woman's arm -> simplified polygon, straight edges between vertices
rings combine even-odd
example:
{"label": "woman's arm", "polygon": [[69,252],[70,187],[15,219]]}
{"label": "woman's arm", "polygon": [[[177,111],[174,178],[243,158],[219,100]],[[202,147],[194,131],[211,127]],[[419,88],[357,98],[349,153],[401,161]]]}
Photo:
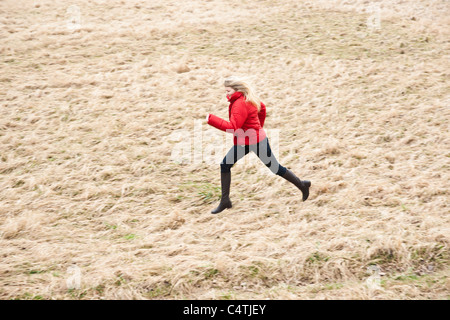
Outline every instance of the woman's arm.
{"label": "woman's arm", "polygon": [[264,125],[265,120],[266,116],[266,109],[265,105],[261,102],[261,108],[258,114],[258,116],[260,123],[261,127],[265,126]]}
{"label": "woman's arm", "polygon": [[218,129],[224,131],[231,130],[236,130],[241,128],[247,118],[248,114],[247,110],[244,103],[240,103],[236,101],[232,108],[232,112],[230,117],[230,121],[225,120],[212,114],[209,115],[208,124]]}

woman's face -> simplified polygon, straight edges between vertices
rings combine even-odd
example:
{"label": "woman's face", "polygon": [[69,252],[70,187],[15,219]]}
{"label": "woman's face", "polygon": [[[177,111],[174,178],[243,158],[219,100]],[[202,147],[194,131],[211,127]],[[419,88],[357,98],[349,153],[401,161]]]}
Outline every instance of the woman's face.
{"label": "woman's face", "polygon": [[225,89],[227,97],[230,97],[234,92],[235,94],[235,90],[233,88],[229,87],[225,87]]}

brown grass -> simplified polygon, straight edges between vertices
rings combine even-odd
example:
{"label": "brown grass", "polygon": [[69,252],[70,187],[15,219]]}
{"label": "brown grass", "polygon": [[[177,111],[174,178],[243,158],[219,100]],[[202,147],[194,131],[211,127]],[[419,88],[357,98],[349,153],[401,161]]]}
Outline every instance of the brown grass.
{"label": "brown grass", "polygon": [[[449,299],[449,244],[450,118],[448,1],[379,1],[380,28],[369,31],[367,21],[371,14],[366,1],[150,1],[76,1],[81,14],[80,26],[73,25],[69,4],[46,0],[0,2],[0,113],[0,299]],[[265,128],[279,132],[279,161],[301,177],[312,180],[311,198],[303,203],[296,187],[270,172],[253,154],[232,168],[232,209],[215,216],[209,213],[220,197],[219,164],[170,160],[175,142],[168,139],[175,130],[183,130],[193,137],[195,120],[202,119],[203,147],[211,147],[207,139],[216,133],[225,140],[219,159],[232,144],[231,138],[203,124],[207,112],[227,117],[227,106],[220,80],[231,74],[249,76],[269,108]],[[67,282],[75,265],[81,273],[80,285],[72,289]]]}

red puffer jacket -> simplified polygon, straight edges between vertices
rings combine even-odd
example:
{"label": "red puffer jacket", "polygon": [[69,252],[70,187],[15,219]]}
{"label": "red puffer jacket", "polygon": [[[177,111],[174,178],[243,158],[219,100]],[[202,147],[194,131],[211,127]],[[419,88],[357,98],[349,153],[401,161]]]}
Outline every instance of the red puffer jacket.
{"label": "red puffer jacket", "polygon": [[228,99],[230,103],[229,106],[229,122],[210,113],[208,119],[208,124],[220,130],[233,133],[233,137],[234,145],[249,145],[258,143],[266,137],[266,134],[263,128],[266,115],[266,107],[262,102],[260,112],[258,112],[255,106],[245,100],[245,96],[240,92],[234,92]]}

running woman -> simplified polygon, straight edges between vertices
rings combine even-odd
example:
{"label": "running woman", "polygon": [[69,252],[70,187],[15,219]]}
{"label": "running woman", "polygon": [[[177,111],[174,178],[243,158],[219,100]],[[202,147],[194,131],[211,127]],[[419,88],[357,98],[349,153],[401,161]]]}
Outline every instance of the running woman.
{"label": "running woman", "polygon": [[229,102],[229,122],[212,114],[208,114],[206,118],[208,124],[218,129],[226,132],[233,133],[233,139],[234,145],[228,152],[220,164],[221,172],[221,183],[222,193],[220,203],[211,213],[216,214],[233,206],[229,196],[231,180],[231,169],[236,162],[251,151],[255,153],[258,157],[273,173],[282,177],[296,186],[302,193],[302,200],[304,201],[308,198],[311,182],[307,180],[301,180],[291,171],[285,167],[279,164],[270,147],[269,142],[263,127],[266,115],[266,107],[258,97],[246,81],[236,77],[225,78],[224,85],[227,98]]}

